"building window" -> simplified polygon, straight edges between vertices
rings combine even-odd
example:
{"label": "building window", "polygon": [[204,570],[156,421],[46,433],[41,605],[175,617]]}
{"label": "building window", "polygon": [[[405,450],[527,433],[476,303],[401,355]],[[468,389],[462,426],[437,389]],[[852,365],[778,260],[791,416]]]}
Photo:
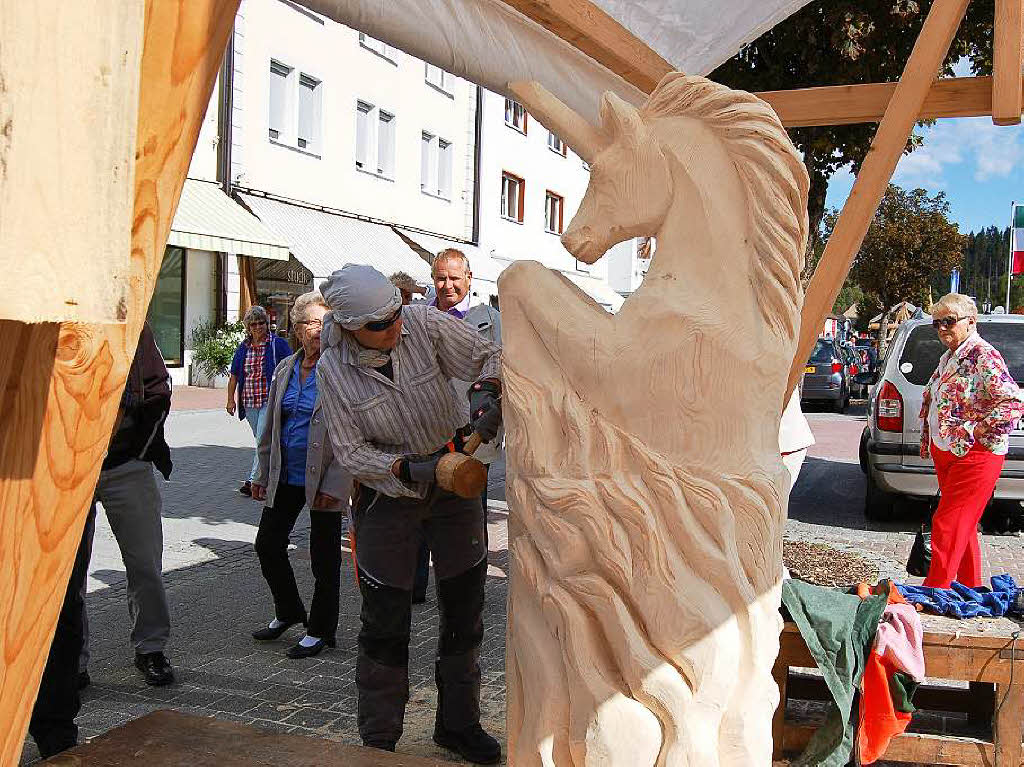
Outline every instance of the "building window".
{"label": "building window", "polygon": [[357,104],[356,121],[356,153],[355,164],[358,169],[370,171],[371,143],[371,120],[374,107],[360,100]]}
{"label": "building window", "polygon": [[167,246],[149,308],[147,318],[152,328],[156,342],[168,366],[179,367],[184,364],[184,308],[186,271],[185,250],[179,247]]}
{"label": "building window", "polygon": [[426,194],[450,200],[452,193],[452,174],[453,152],[452,143],[427,132],[422,132],[421,137],[421,191]]}
{"label": "building window", "polygon": [[524,107],[516,101],[506,98],[505,101],[505,124],[517,130],[525,135],[527,132],[527,113]]}
{"label": "building window", "polygon": [[272,59],[270,65],[269,108],[269,138],[275,140],[281,141],[286,132],[288,110],[288,82],[293,69]]}
{"label": "building window", "polygon": [[395,152],[395,116],[383,110],[379,110],[378,118],[377,173],[382,176],[390,179],[394,177]]}
{"label": "building window", "polygon": [[565,143],[555,134],[549,131],[547,140],[548,146],[552,151],[564,157],[566,156],[567,151]]}
{"label": "building window", "polygon": [[322,89],[320,81],[305,74],[301,74],[299,80],[298,128],[297,139],[298,147],[306,149],[312,152],[320,152],[321,98]]}
{"label": "building window", "polygon": [[501,199],[501,213],[502,217],[519,223],[523,222],[524,209],[525,185],[524,180],[508,172],[503,172],[502,176]]}
{"label": "building window", "polygon": [[397,64],[397,49],[394,48],[382,42],[363,33],[358,34],[359,45],[383,58],[393,64]]}
{"label": "building window", "polygon": [[558,234],[562,234],[563,230],[563,197],[547,190],[545,201],[545,230],[550,233]]}
{"label": "building window", "polygon": [[440,68],[425,62],[425,82],[448,95],[453,95],[453,79],[451,74]]}

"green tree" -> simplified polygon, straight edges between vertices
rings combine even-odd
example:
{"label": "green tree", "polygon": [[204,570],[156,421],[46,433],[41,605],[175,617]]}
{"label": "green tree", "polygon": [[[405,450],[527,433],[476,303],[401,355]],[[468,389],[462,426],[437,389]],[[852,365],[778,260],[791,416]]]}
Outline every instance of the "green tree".
{"label": "green tree", "polygon": [[[886,339],[888,309],[903,300],[908,300],[920,306],[927,302],[932,277],[937,271],[948,275],[951,270],[960,266],[967,239],[948,218],[950,206],[942,192],[930,197],[924,189],[905,190],[890,183],[885,193],[851,269],[851,278],[863,291],[877,298],[885,309],[879,338]],[[826,217],[825,236],[830,236],[837,217],[833,212]]]}
{"label": "green tree", "polygon": [[[814,0],[744,48],[708,76],[715,81],[748,91],[778,90],[899,80],[932,0]],[[813,249],[824,214],[828,181],[836,170],[849,164],[856,174],[865,158],[877,125],[863,124],[788,129],[791,139],[803,155],[810,177],[809,211]],[[952,64],[964,55],[969,58],[975,74],[991,74],[993,3],[971,3],[940,73],[946,76],[952,75]],[[922,144],[922,137],[913,134],[905,150],[909,152]]]}

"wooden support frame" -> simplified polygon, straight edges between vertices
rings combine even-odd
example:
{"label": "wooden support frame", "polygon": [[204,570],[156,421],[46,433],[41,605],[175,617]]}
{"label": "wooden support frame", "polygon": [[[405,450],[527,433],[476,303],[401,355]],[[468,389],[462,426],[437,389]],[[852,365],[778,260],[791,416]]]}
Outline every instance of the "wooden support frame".
{"label": "wooden support frame", "polygon": [[1024,32],[1024,0],[995,0],[994,19],[992,107],[992,120],[997,125],[1011,125],[1021,123],[1022,88],[1021,78],[1022,62],[1022,32]]}
{"label": "wooden support frame", "polygon": [[928,15],[852,189],[805,294],[799,340],[786,391],[791,392],[796,385],[825,318],[832,306],[867,232],[869,226],[920,113],[922,106],[971,0],[935,0]]}
{"label": "wooden support frame", "polygon": [[[123,324],[102,324],[85,322],[28,324],[16,320],[1,322],[0,372],[3,427],[0,431],[0,559],[0,575],[0,765],[17,763],[60,607],[120,398],[158,273],[169,229],[240,0],[132,0],[144,12],[140,35],[139,86],[132,208],[123,215],[130,216],[131,246]],[[19,31],[0,25],[0,45]]]}

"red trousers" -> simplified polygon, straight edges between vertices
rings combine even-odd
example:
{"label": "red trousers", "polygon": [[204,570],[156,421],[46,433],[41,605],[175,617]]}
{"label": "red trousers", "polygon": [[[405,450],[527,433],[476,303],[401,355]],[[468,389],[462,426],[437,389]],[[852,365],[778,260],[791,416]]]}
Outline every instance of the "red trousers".
{"label": "red trousers", "polygon": [[970,588],[982,586],[980,549],[977,534],[977,525],[992,494],[1006,457],[994,454],[976,444],[962,459],[931,444],[931,449],[941,494],[940,501],[932,519],[932,557],[928,575],[923,585],[938,588],[949,588],[953,579]]}

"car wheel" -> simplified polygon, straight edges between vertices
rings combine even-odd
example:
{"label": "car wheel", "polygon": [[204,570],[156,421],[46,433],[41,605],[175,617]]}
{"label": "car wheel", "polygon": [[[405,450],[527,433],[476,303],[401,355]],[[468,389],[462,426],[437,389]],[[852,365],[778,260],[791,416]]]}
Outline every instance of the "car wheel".
{"label": "car wheel", "polygon": [[866,487],[864,509],[865,518],[872,521],[890,521],[894,514],[894,496],[878,487],[869,469],[866,473]]}
{"label": "car wheel", "polygon": [[866,476],[868,473],[868,462],[867,451],[868,431],[866,428],[862,433],[860,441],[858,458],[861,470]]}

